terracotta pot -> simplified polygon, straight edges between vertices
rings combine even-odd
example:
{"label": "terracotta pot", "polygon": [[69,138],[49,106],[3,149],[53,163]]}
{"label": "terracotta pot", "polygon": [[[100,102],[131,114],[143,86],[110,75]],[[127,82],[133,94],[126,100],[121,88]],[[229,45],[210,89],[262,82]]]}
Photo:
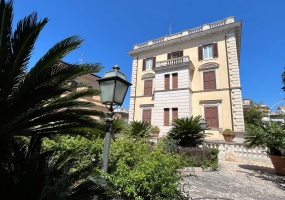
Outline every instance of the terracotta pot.
{"label": "terracotta pot", "polygon": [[223,134],[224,138],[226,142],[232,142],[235,136],[233,135]]}
{"label": "terracotta pot", "polygon": [[269,156],[271,160],[275,170],[277,174],[284,175],[285,175],[285,156],[271,155],[269,153]]}

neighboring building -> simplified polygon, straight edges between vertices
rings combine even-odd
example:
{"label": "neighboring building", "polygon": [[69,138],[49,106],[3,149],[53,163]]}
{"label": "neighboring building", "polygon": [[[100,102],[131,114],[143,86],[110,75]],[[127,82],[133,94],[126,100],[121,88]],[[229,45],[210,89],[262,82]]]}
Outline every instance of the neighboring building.
{"label": "neighboring building", "polygon": [[[78,77],[71,82],[71,85],[78,91],[79,91],[87,87],[92,88],[99,90],[99,84],[97,80],[101,77],[98,76],[93,74],[88,74]],[[99,111],[108,111],[108,107],[107,109],[106,106],[102,104],[100,99],[100,95],[95,96],[85,97],[84,97],[79,100],[88,101],[94,103],[96,106],[92,109],[95,109]],[[97,118],[96,116],[95,118]]]}
{"label": "neighboring building", "polygon": [[202,115],[206,120],[209,128],[208,132],[212,133],[212,138],[222,138],[221,133],[222,130],[228,128],[232,129],[236,132],[244,132],[244,123],[241,91],[239,71],[239,65],[241,34],[241,21],[235,22],[233,17],[229,17],[224,20],[208,24],[203,25],[199,27],[135,45],[133,49],[128,53],[133,57],[132,72],[132,84],[130,98],[129,121],[138,120],[146,121],[159,127],[161,131],[160,136],[166,134],[171,127],[171,120],[178,118]]}
{"label": "neighboring building", "polygon": [[254,106],[253,102],[249,99],[248,98],[244,98],[243,101],[243,112],[249,112]]}
{"label": "neighboring building", "polygon": [[120,119],[120,118],[124,119],[125,122],[128,122],[129,117],[129,113],[128,109],[124,108],[120,107],[122,108],[118,108],[114,109],[114,118],[116,119]]}

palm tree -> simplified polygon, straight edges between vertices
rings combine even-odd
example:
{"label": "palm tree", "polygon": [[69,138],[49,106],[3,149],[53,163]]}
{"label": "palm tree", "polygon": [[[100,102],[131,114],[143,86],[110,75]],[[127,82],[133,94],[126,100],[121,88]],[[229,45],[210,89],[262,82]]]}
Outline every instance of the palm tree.
{"label": "palm tree", "polygon": [[73,36],[63,40],[55,45],[26,73],[28,64],[37,38],[42,29],[48,21],[46,18],[38,22],[36,12],[19,21],[15,31],[12,34],[12,1],[5,2],[1,0],[0,7],[0,25],[1,29],[0,36],[0,112],[0,137],[4,138],[16,136],[23,136],[40,135],[45,136],[51,134],[76,134],[89,131],[85,127],[96,127],[96,121],[90,116],[103,114],[93,109],[86,109],[94,106],[94,104],[87,102],[77,100],[85,96],[98,95],[98,91],[92,89],[76,92],[70,92],[69,82],[80,75],[98,72],[102,68],[100,64],[67,64],[61,61],[64,56],[80,46],[82,40],[77,36]]}
{"label": "palm tree", "polygon": [[[14,31],[12,31],[13,11],[13,0],[0,0],[0,175],[1,179],[8,180],[6,185],[0,188],[0,199],[7,199],[5,194],[9,191],[11,196],[17,194],[22,199],[43,199],[48,190],[44,186],[47,184],[46,179],[39,178],[47,175],[45,171],[49,165],[52,153],[43,151],[41,147],[41,142],[44,137],[51,137],[54,135],[66,134],[77,135],[87,135],[92,133],[92,131],[99,127],[97,121],[91,116],[104,116],[104,113],[91,109],[95,105],[89,102],[79,100],[81,97],[98,95],[98,91],[90,88],[80,91],[74,91],[70,86],[70,82],[76,77],[86,74],[95,73],[101,70],[102,66],[98,63],[76,64],[67,64],[61,60],[70,52],[80,47],[83,41],[77,36],[71,36],[55,44],[44,56],[40,58],[32,68],[27,72],[28,66],[34,47],[36,40],[49,19],[37,20],[37,13],[33,13],[19,21]],[[69,171],[65,171],[60,174],[69,175]],[[8,199],[18,199],[13,197]],[[26,188],[30,186],[29,190]]]}
{"label": "palm tree", "polygon": [[126,133],[133,137],[138,138],[146,138],[151,136],[152,132],[152,127],[150,123],[143,121],[133,121],[128,125],[127,130],[125,130]]}
{"label": "palm tree", "polygon": [[195,117],[191,116],[191,117],[180,118],[173,120],[172,125],[173,126],[169,132],[168,137],[178,141],[179,145],[185,147],[195,147],[203,142],[203,130],[200,126],[201,116],[197,116]]}

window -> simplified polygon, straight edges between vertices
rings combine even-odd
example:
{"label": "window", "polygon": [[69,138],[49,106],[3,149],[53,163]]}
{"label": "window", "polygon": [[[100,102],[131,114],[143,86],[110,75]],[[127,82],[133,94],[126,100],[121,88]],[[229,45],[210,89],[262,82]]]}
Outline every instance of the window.
{"label": "window", "polygon": [[203,46],[203,59],[206,59],[213,58],[212,45],[207,45]]}
{"label": "window", "polygon": [[148,95],[152,95],[152,80],[145,80],[144,83],[144,95],[147,96]]}
{"label": "window", "polygon": [[178,108],[172,108],[172,120],[174,120],[178,118]]}
{"label": "window", "polygon": [[199,46],[198,49],[198,56],[199,60],[203,60],[213,58],[217,58],[218,56],[218,50],[217,43],[213,43],[211,44],[206,45],[202,46]]}
{"label": "window", "polygon": [[207,90],[216,89],[216,84],[215,71],[206,71],[208,72],[203,72],[203,76],[204,90]]}
{"label": "window", "polygon": [[207,126],[211,128],[219,128],[218,113],[218,108],[217,106],[213,106],[211,107],[204,107],[204,111],[205,119],[207,123]]}
{"label": "window", "polygon": [[164,126],[169,126],[169,108],[164,108]]}
{"label": "window", "polygon": [[173,73],[172,76],[172,89],[177,89],[178,87],[178,73]]}
{"label": "window", "polygon": [[170,75],[169,74],[165,74],[164,84],[165,88],[165,90],[169,90],[170,88]]}
{"label": "window", "polygon": [[151,109],[144,109],[143,112],[142,117],[142,121],[147,122],[151,124]]}
{"label": "window", "polygon": [[153,57],[149,58],[143,59],[143,71],[147,70],[151,70],[151,69],[155,68],[156,58],[157,57]]}
{"label": "window", "polygon": [[183,50],[179,50],[181,51],[172,52],[168,53],[167,58],[167,59],[171,59],[181,57],[183,57]]}

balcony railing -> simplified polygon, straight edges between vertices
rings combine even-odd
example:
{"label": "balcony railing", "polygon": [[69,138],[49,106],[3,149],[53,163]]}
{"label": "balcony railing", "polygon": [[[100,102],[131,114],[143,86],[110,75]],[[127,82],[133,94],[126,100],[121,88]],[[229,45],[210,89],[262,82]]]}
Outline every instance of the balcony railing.
{"label": "balcony railing", "polygon": [[167,66],[180,64],[185,63],[191,62],[190,61],[190,60],[189,56],[182,56],[184,57],[175,58],[163,61],[156,62],[156,68],[163,67]]}
{"label": "balcony railing", "polygon": [[235,22],[233,17],[230,17],[223,20],[215,22],[209,24],[205,24],[201,26],[192,29],[181,31],[181,32],[169,35],[156,39],[152,40],[139,44],[134,45],[134,49],[137,49],[149,46],[160,43],[170,40],[182,37],[188,35],[190,35],[198,33],[206,30],[211,29]]}

